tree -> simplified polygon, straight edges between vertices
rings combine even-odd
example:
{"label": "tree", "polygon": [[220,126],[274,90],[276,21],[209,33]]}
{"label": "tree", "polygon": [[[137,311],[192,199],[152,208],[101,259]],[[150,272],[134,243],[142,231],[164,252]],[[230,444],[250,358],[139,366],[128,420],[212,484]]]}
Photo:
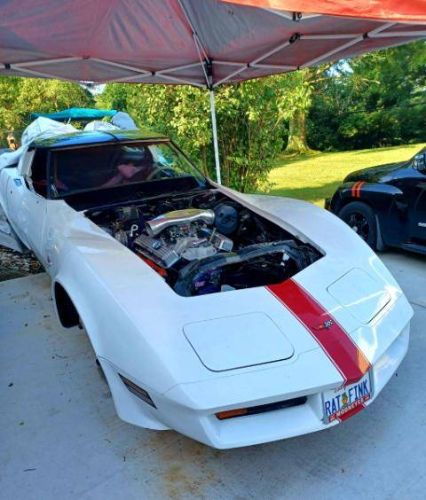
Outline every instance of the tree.
{"label": "tree", "polygon": [[282,87],[280,103],[278,103],[280,116],[284,121],[288,123],[288,136],[287,145],[285,151],[289,154],[303,154],[311,151],[309,144],[309,138],[308,123],[310,110],[320,87],[322,81],[330,78],[329,69],[332,64],[327,64],[319,66],[300,70],[281,76],[279,82]]}
{"label": "tree", "polygon": [[16,113],[16,102],[19,95],[19,90],[21,79],[12,77],[2,77],[0,80],[0,141],[5,143],[6,138],[9,132],[20,128],[20,117],[18,113]]}
{"label": "tree", "polygon": [[20,133],[30,122],[30,116],[32,112],[51,112],[70,107],[81,107],[93,105],[93,99],[90,93],[78,84],[55,80],[50,80],[26,78],[20,78],[0,77],[0,140],[4,142],[9,131],[13,130]]}
{"label": "tree", "polygon": [[308,122],[308,133],[312,142],[319,149],[355,149],[424,141],[426,137],[424,122],[426,107],[425,91],[426,85],[426,44],[422,41],[368,54],[363,56],[344,61],[333,67],[332,77],[322,81],[319,85],[319,90],[315,95]]}
{"label": "tree", "polygon": [[289,132],[286,153],[295,154],[302,154],[311,150],[308,145],[307,132],[307,116],[312,103],[313,89],[312,77],[313,73],[311,70],[305,69],[300,71],[291,73],[281,78],[280,82],[283,88],[282,96],[279,105],[279,111],[282,118],[288,122]]}

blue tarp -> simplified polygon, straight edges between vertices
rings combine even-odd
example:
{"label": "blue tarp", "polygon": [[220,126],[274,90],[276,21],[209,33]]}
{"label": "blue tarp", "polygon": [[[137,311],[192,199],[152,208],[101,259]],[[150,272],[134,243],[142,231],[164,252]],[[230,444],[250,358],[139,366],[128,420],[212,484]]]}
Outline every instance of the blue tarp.
{"label": "blue tarp", "polygon": [[32,113],[30,118],[46,117],[58,121],[65,121],[74,120],[89,121],[114,116],[117,112],[117,110],[104,110],[88,108],[70,108],[59,112],[47,113]]}

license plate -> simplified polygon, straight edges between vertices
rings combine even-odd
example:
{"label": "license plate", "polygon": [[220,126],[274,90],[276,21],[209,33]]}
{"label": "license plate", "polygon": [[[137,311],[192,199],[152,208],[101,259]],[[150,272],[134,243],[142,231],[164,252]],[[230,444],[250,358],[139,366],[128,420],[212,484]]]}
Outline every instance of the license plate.
{"label": "license plate", "polygon": [[344,420],[364,407],[364,403],[371,399],[372,395],[372,388],[371,383],[370,374],[369,372],[357,382],[342,388],[330,390],[323,393],[323,404],[324,422],[329,423],[335,420]]}

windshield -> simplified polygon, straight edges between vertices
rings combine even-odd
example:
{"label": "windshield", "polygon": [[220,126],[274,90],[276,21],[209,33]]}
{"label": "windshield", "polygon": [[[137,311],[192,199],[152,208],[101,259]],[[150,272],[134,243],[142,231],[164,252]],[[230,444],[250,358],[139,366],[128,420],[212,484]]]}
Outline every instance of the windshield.
{"label": "windshield", "polygon": [[200,186],[206,182],[204,178],[177,148],[171,142],[145,142],[135,143],[129,144],[118,143],[114,144],[89,146],[52,151],[53,181],[51,185],[51,193],[54,197],[71,195],[80,192],[103,189],[132,184],[144,184],[163,179],[171,179],[181,177],[190,177],[195,179]]}

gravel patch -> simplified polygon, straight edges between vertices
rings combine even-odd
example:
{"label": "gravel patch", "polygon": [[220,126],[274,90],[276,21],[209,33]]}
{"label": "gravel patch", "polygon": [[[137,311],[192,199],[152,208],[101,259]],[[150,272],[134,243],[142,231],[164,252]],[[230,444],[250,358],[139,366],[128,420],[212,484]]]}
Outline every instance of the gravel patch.
{"label": "gravel patch", "polygon": [[43,270],[41,263],[31,254],[23,254],[0,246],[0,281],[8,280],[42,272]]}

